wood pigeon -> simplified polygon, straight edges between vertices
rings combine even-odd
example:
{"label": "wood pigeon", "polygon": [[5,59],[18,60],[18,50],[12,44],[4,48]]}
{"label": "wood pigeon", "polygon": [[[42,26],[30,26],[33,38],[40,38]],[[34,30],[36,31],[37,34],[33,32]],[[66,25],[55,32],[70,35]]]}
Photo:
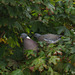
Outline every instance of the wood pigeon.
{"label": "wood pigeon", "polygon": [[36,52],[38,51],[38,47],[37,43],[30,38],[26,33],[22,33],[20,37],[21,38],[23,39],[24,46],[24,50],[32,50]]}
{"label": "wood pigeon", "polygon": [[45,34],[43,35],[36,33],[33,35],[40,41],[44,41],[48,44],[52,43],[56,43],[61,39],[61,35],[51,34]]}

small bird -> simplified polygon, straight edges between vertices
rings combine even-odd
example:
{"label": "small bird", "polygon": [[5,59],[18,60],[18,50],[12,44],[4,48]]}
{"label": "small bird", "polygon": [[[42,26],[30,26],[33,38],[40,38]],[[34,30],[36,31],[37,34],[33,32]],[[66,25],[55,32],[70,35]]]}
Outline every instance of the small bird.
{"label": "small bird", "polygon": [[32,50],[36,52],[38,51],[38,47],[37,43],[30,38],[26,33],[22,33],[20,37],[21,38],[23,39],[24,46],[24,50]]}
{"label": "small bird", "polygon": [[46,34],[42,35],[38,33],[35,33],[34,36],[40,41],[45,41],[47,44],[56,43],[61,39],[61,35],[51,34]]}

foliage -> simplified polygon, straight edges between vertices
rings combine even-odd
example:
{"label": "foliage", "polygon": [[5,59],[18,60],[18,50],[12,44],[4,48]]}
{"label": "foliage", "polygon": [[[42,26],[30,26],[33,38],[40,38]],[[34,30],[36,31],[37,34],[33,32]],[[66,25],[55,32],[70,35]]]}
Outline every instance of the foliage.
{"label": "foliage", "polygon": [[[3,75],[18,75],[16,74],[25,75],[33,75],[37,74],[42,75],[59,75],[63,74],[70,75],[74,75],[75,73],[75,57],[74,59],[75,53],[75,16],[75,0],[0,0],[0,74]],[[38,54],[33,52],[32,50],[25,51],[23,54],[23,47],[22,45],[19,37],[22,32],[26,32],[31,38],[36,40],[33,36],[34,33],[37,32],[42,34],[49,33],[59,34],[63,35],[63,36],[60,42],[54,45],[55,44],[51,44],[48,46],[47,47],[45,43],[39,43],[39,50]]]}

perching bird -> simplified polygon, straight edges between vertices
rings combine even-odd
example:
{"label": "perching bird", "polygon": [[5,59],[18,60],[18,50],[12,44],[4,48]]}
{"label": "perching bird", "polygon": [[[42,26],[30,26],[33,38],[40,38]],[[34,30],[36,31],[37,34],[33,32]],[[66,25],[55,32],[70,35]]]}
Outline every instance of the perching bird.
{"label": "perching bird", "polygon": [[47,44],[56,43],[61,39],[61,35],[51,34],[47,34],[43,35],[36,33],[33,35],[40,41],[45,41]]}
{"label": "perching bird", "polygon": [[24,50],[32,50],[36,52],[38,51],[38,47],[37,43],[30,38],[26,33],[22,33],[20,37],[21,38],[23,39],[24,46]]}

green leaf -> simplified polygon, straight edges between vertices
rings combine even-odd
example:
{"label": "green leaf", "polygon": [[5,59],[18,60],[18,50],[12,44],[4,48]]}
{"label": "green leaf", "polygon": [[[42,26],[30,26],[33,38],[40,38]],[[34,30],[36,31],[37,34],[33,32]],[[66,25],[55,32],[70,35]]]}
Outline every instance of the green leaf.
{"label": "green leaf", "polygon": [[40,57],[45,56],[45,55],[44,51],[42,51],[39,53]]}
{"label": "green leaf", "polygon": [[71,12],[71,8],[69,8],[64,11],[68,14]]}
{"label": "green leaf", "polygon": [[8,11],[10,16],[13,17],[15,16],[16,18],[17,16],[16,12],[13,7],[7,6]]}
{"label": "green leaf", "polygon": [[57,59],[59,61],[61,59],[56,56],[51,56],[51,57],[48,62],[51,64],[52,62],[55,66],[57,63]]}
{"label": "green leaf", "polygon": [[64,31],[64,27],[61,26],[61,28],[60,26],[57,32],[59,34],[60,34]]}
{"label": "green leaf", "polygon": [[18,30],[22,30],[23,32],[23,29],[19,22],[17,21],[16,20],[15,25],[14,27],[18,29]]}
{"label": "green leaf", "polygon": [[73,54],[68,58],[71,60],[71,62],[75,63],[75,53]]}
{"label": "green leaf", "polygon": [[70,36],[71,35],[69,30],[67,29],[65,29],[65,34],[66,36]]}
{"label": "green leaf", "polygon": [[[62,71],[64,68],[64,63],[62,62],[58,62],[57,66],[56,64],[54,68],[54,69],[60,71],[58,72],[62,72]],[[60,74],[59,73],[59,75],[60,75]]]}
{"label": "green leaf", "polygon": [[8,42],[9,45],[13,48],[14,48],[16,44],[15,43],[14,39],[11,37],[9,37],[7,42]]}
{"label": "green leaf", "polygon": [[65,63],[65,67],[64,71],[67,72],[70,70],[71,66],[68,62],[66,65]]}
{"label": "green leaf", "polygon": [[24,75],[31,75],[30,70],[28,69],[26,69],[23,71]]}
{"label": "green leaf", "polygon": [[18,70],[12,71],[13,72],[9,75],[24,75],[22,71],[20,69],[16,69]]}
{"label": "green leaf", "polygon": [[28,17],[30,20],[31,18],[31,14],[30,16],[29,12],[26,11],[25,13],[27,18]]}
{"label": "green leaf", "polygon": [[69,18],[75,25],[75,16],[74,15],[70,15]]}
{"label": "green leaf", "polygon": [[71,53],[75,53],[75,46],[71,48]]}
{"label": "green leaf", "polygon": [[[39,69],[41,72],[44,68],[45,67],[46,69],[45,58],[46,57],[39,57],[34,60],[33,61],[31,65],[31,66],[35,66],[34,70],[35,68],[35,70]],[[38,61],[38,62],[37,63],[37,61]]]}
{"label": "green leaf", "polygon": [[4,54],[5,50],[5,48],[4,47],[0,47],[0,58],[2,58]]}
{"label": "green leaf", "polygon": [[50,67],[49,66],[48,72],[52,72],[51,73],[50,75],[53,75],[53,69]]}
{"label": "green leaf", "polygon": [[54,12],[55,8],[52,4],[48,3],[46,6],[49,8],[51,12]]}
{"label": "green leaf", "polygon": [[26,27],[25,26],[25,31],[28,33],[30,33],[30,28]]}
{"label": "green leaf", "polygon": [[60,34],[64,32],[64,35],[69,36],[71,35],[70,31],[65,27],[63,26],[59,26],[61,27],[57,27],[58,29],[57,33]]}
{"label": "green leaf", "polygon": [[8,63],[4,63],[6,62],[0,60],[0,69],[3,70],[7,70],[5,68],[7,64]]}
{"label": "green leaf", "polygon": [[36,56],[36,55],[33,50],[25,50],[25,53],[28,58],[31,54],[32,55]]}
{"label": "green leaf", "polygon": [[73,7],[72,6],[71,13],[73,15],[75,15],[75,8]]}
{"label": "green leaf", "polygon": [[2,3],[7,4],[9,3],[14,6],[16,4],[15,0],[2,0]]}
{"label": "green leaf", "polygon": [[43,1],[41,0],[35,0],[36,3],[41,3]]}

